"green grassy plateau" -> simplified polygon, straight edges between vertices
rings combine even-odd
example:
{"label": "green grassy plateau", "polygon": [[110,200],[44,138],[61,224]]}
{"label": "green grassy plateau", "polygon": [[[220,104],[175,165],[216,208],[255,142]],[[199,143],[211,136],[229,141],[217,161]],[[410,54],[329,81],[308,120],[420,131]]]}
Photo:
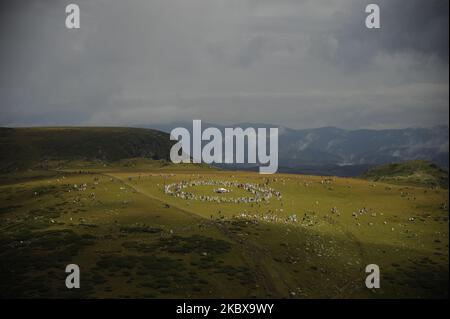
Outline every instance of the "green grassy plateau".
{"label": "green grassy plateau", "polygon": [[[437,186],[403,185],[357,179],[284,174],[266,175],[250,172],[221,171],[201,165],[171,164],[163,160],[125,159],[114,161],[70,160],[54,156],[46,161],[46,167],[11,171],[0,174],[0,297],[101,298],[323,298],[448,298],[448,190]],[[224,202],[226,198],[231,199],[254,196],[249,191],[235,185],[248,184],[282,194],[260,202]],[[68,290],[65,286],[65,266],[71,263],[79,264],[81,271],[81,288]],[[381,272],[381,289],[371,289],[365,287],[365,266],[373,263],[379,265]],[[193,198],[184,199],[165,192],[167,186],[174,188],[182,182],[190,183],[183,191],[191,194]],[[207,183],[231,183],[227,193],[215,193],[216,186]]]}

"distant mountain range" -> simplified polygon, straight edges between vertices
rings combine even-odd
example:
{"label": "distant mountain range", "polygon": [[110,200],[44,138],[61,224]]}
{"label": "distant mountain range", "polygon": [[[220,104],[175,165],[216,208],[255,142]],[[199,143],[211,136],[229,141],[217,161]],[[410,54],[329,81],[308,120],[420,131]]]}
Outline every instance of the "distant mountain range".
{"label": "distant mountain range", "polygon": [[[378,165],[415,160],[426,160],[448,170],[449,160],[449,133],[447,125],[431,128],[414,128],[391,130],[346,130],[331,127],[297,130],[279,126],[279,172],[342,176],[358,176],[368,169]],[[175,123],[167,125],[155,125],[139,128],[88,127],[20,128],[0,128],[0,172],[30,167],[54,160],[80,160],[112,162],[135,157],[169,160],[169,151],[174,142],[169,139],[171,128],[178,127],[192,128],[192,123]],[[237,169],[256,170],[255,165],[239,165],[221,164],[216,166],[226,169]],[[274,127],[266,124],[243,123],[233,127]],[[213,126],[223,130],[224,126],[202,123],[204,128]]]}
{"label": "distant mountain range", "polygon": [[[226,127],[240,127],[244,129],[250,127],[279,127],[279,171],[286,172],[344,176],[355,176],[376,165],[413,160],[426,160],[448,169],[449,163],[449,126],[439,126],[431,128],[417,128],[374,130],[366,129],[348,130],[332,127],[328,127],[309,129],[293,129],[285,127],[265,124],[245,123],[227,126],[206,123],[202,123],[202,128],[216,127],[222,130]],[[178,122],[173,124],[144,126],[169,133],[175,127],[184,127],[190,130],[193,122]],[[230,167],[250,169],[248,166],[234,165]],[[219,165],[224,168],[229,166]]]}

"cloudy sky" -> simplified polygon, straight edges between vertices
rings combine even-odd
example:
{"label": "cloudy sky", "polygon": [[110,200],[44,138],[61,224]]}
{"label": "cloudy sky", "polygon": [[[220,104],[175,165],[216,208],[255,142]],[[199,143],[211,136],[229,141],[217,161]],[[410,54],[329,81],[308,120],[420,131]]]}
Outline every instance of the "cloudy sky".
{"label": "cloudy sky", "polygon": [[[448,0],[131,0],[11,0],[0,3],[0,126],[52,125],[116,125],[131,126],[198,119],[223,124],[244,122],[271,123],[297,128],[335,126],[350,129],[420,127],[448,124],[449,106],[449,85]],[[81,11],[81,30],[65,29],[65,6],[71,2],[79,4]],[[381,8],[381,30],[365,29],[365,5],[376,2]]]}

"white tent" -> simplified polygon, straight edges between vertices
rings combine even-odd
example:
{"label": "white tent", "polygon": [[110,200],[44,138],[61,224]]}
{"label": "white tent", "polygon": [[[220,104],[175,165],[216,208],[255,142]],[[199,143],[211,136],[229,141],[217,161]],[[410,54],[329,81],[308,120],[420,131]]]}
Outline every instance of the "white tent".
{"label": "white tent", "polygon": [[227,189],[223,188],[219,188],[214,191],[217,193],[225,193],[229,192]]}

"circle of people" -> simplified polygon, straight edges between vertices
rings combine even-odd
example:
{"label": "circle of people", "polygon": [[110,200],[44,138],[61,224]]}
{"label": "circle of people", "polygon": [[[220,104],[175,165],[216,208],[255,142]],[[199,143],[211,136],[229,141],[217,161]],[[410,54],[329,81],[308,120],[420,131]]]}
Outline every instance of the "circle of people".
{"label": "circle of people", "polygon": [[[264,201],[268,201],[273,197],[279,200],[282,198],[281,193],[269,187],[265,187],[247,183],[241,183],[234,181],[225,181],[208,180],[204,181],[182,181],[178,183],[173,183],[165,186],[164,191],[166,194],[188,200],[197,200],[205,202],[230,203],[259,203]],[[246,191],[253,194],[255,196],[230,197],[199,195],[185,191],[186,188],[197,186],[222,186],[221,188],[213,190],[217,193],[223,193],[230,192],[222,187],[235,187]]]}

